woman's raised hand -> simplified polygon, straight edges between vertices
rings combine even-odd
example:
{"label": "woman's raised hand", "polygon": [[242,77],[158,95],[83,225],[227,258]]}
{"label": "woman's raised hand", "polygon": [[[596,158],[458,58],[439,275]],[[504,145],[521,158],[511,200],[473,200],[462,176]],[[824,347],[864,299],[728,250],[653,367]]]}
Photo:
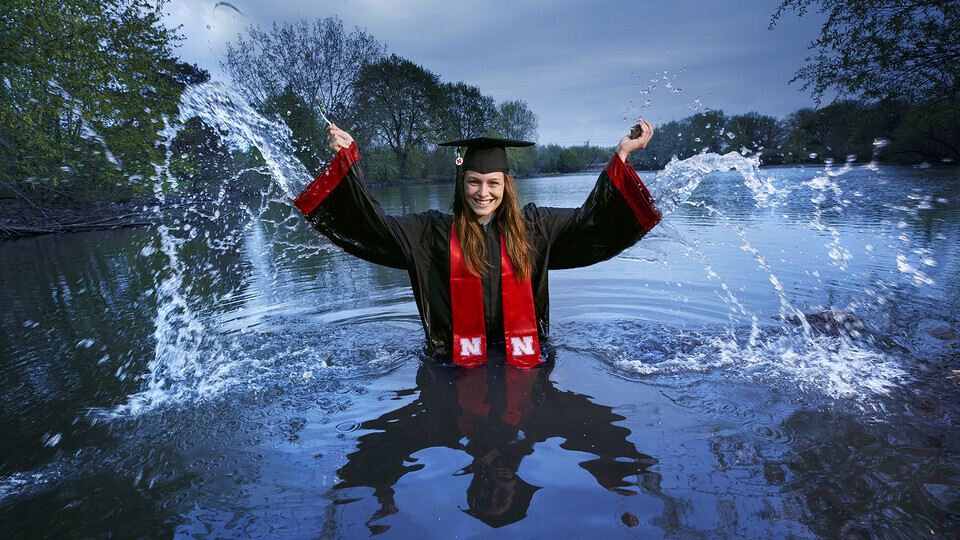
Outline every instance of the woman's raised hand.
{"label": "woman's raised hand", "polygon": [[629,134],[622,138],[617,146],[616,151],[621,160],[626,161],[629,154],[634,151],[645,148],[651,139],[654,133],[653,126],[650,122],[643,120],[639,120],[638,125],[641,130],[639,137],[632,139]]}
{"label": "woman's raised hand", "polygon": [[338,152],[342,149],[348,148],[354,141],[350,134],[340,129],[335,124],[330,124],[327,128],[329,138],[329,142],[328,144],[332,151]]}

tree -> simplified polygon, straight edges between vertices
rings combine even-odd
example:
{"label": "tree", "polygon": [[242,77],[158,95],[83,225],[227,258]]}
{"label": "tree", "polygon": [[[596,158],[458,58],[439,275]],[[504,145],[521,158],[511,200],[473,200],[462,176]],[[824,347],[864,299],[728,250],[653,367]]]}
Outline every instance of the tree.
{"label": "tree", "polygon": [[483,95],[478,87],[468,85],[462,82],[456,83],[443,83],[439,89],[443,101],[442,108],[445,115],[444,122],[444,139],[453,140],[474,138],[484,135],[494,124],[497,109],[493,98]]}
{"label": "tree", "polygon": [[230,174],[232,167],[231,156],[221,134],[198,117],[192,117],[186,121],[170,144],[169,171],[181,181],[187,183],[189,192],[198,193],[208,184],[219,186],[224,176]]}
{"label": "tree", "polygon": [[[805,107],[788,114],[784,122],[786,131],[785,140],[782,150],[786,163],[800,163],[806,161],[807,156],[813,151],[810,142],[811,138],[820,137],[825,128],[820,122],[814,119],[817,111],[811,107]],[[818,133],[810,133],[814,130]]]}
{"label": "tree", "polygon": [[929,162],[960,163],[960,109],[954,99],[943,98],[935,99],[901,110],[897,118],[897,125],[891,130],[893,142],[883,150],[883,156],[894,162],[908,163]]}
{"label": "tree", "polygon": [[319,171],[323,164],[321,151],[327,147],[327,138],[324,125],[317,116],[316,111],[306,104],[293,88],[287,87],[283,92],[269,99],[263,107],[263,113],[281,118],[291,130],[291,142],[295,156],[301,161],[308,171]]}
{"label": "tree", "polygon": [[335,115],[339,126],[348,129],[355,126],[357,81],[365,67],[383,58],[385,47],[359,27],[347,34],[338,16],[314,20],[312,24],[305,20],[280,26],[274,24],[268,31],[252,25],[247,28],[247,38],[238,35],[237,45],[228,45],[224,66],[254,106],[263,110],[273,100],[286,91],[292,91],[318,118],[321,105]]}
{"label": "tree", "polygon": [[744,114],[732,116],[726,124],[726,128],[733,136],[728,145],[734,150],[746,149],[752,152],[756,152],[765,149],[775,149],[782,144],[785,134],[785,130],[782,123],[777,118],[767,115],[763,115],[756,112],[749,112]]}
{"label": "tree", "polygon": [[646,169],[659,169],[666,165],[674,156],[682,159],[693,155],[693,150],[686,145],[684,139],[684,126],[679,122],[674,120],[656,127],[656,133],[644,151],[635,153],[639,155],[635,158],[631,158],[632,163]]}
{"label": "tree", "polygon": [[688,152],[692,155],[705,151],[722,152],[730,146],[730,140],[725,136],[728,119],[725,113],[721,110],[710,110],[705,112],[695,114],[683,120],[680,124],[681,137],[677,138],[681,142],[686,142],[687,147],[680,151],[684,154]]}
{"label": "tree", "polygon": [[407,177],[409,160],[414,151],[424,151],[428,144],[436,140],[443,130],[442,108],[444,104],[439,78],[435,74],[412,62],[393,54],[378,62],[368,65],[360,76],[357,83],[358,107],[361,113],[358,117],[358,123],[373,128],[375,132],[373,143],[388,146],[395,156],[399,177]]}
{"label": "tree", "polygon": [[771,21],[771,28],[787,13],[794,12],[801,16],[811,11],[826,14],[828,20],[822,25],[820,36],[809,46],[813,53],[792,80],[803,80],[803,89],[811,89],[818,101],[829,88],[837,89],[841,94],[873,99],[921,102],[929,98],[955,97],[960,91],[960,3],[954,0],[783,0]]}
{"label": "tree", "polygon": [[207,75],[199,69],[176,61],[170,47],[179,37],[160,23],[163,0],[9,0],[0,19],[0,178],[7,188],[21,194],[101,194],[120,197],[148,188],[137,180],[155,175],[153,163],[161,161],[165,149],[158,145],[167,118],[175,117],[183,84]]}
{"label": "tree", "polygon": [[549,144],[536,147],[536,154],[534,160],[533,168],[536,172],[545,173],[559,172],[563,147],[556,144]]}
{"label": "tree", "polygon": [[807,108],[801,109],[789,115],[784,123],[787,131],[782,149],[784,160],[790,162],[821,161],[825,159],[844,160],[851,155],[863,160],[871,158],[874,140],[879,137],[890,137],[895,126],[899,124],[903,111],[890,104],[865,103],[855,100],[840,100],[818,110]]}
{"label": "tree", "polygon": [[517,140],[524,140],[536,142],[538,137],[538,116],[528,109],[525,100],[508,100],[501,103],[497,108],[497,114],[491,135]]}

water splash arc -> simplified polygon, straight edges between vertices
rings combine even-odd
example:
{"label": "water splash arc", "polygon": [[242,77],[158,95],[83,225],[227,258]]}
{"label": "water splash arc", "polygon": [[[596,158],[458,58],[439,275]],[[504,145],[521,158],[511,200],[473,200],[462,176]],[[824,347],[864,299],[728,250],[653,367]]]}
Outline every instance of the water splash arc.
{"label": "water splash arc", "polygon": [[[705,341],[693,352],[676,351],[667,363],[656,363],[624,352],[630,348],[620,348],[610,361],[624,370],[653,375],[726,366],[748,377],[761,366],[771,368],[800,386],[821,386],[834,396],[851,396],[864,389],[881,393],[904,373],[878,351],[842,339],[827,339],[813,334],[802,311],[765,257],[733,223],[727,225],[742,241],[737,248],[749,253],[774,287],[782,305],[779,314],[756,313],[727,284],[721,268],[711,263],[708,255],[681,237],[711,280],[719,281],[724,292],[720,295],[732,313],[728,327]],[[244,377],[243,364],[256,364],[242,351],[246,347],[261,347],[255,336],[243,336],[247,329],[232,323],[226,324],[193,305],[186,275],[190,270],[182,262],[182,254],[191,235],[188,231],[160,228],[156,255],[169,259],[164,274],[157,277],[156,351],[143,376],[144,388],[112,413],[131,414],[162,404],[215,394],[271,368],[260,363]],[[197,116],[221,130],[238,146],[254,146],[260,151],[273,179],[270,189],[282,192],[281,197],[264,197],[260,208],[248,208],[244,220],[228,233],[231,240],[218,245],[207,242],[216,254],[237,249],[255,258],[254,271],[261,282],[277,286],[281,272],[270,258],[290,251],[294,259],[316,253],[316,246],[308,247],[296,237],[299,225],[289,224],[294,218],[289,202],[312,177],[294,155],[288,127],[261,116],[228,87],[220,83],[206,83],[188,88],[182,97],[181,119]],[[720,211],[691,197],[710,174],[735,171],[759,208],[773,209],[784,203],[800,189],[814,190],[815,196],[834,197],[835,183],[814,181],[801,186],[780,182],[762,170],[759,157],[732,152],[727,154],[703,153],[683,160],[673,159],[648,185],[658,210],[667,217],[685,205],[698,205],[717,215]],[[292,359],[300,372],[314,375],[323,370],[340,369],[333,357],[316,357],[309,346],[301,343],[289,348],[277,347],[279,358]],[[373,345],[364,363],[396,365],[397,358],[411,356],[382,345]],[[249,306],[258,314],[247,321],[264,321],[274,305],[293,306],[280,297],[270,306]],[[782,321],[772,333],[760,320],[771,321],[775,314]],[[824,177],[830,179],[850,169],[845,167],[826,171]],[[223,297],[243,300],[242,290],[229,290]],[[841,253],[843,238],[837,229],[833,247]],[[747,318],[746,334],[737,329],[739,316]],[[783,320],[796,319],[799,324],[799,335]],[[603,347],[587,340],[586,350],[601,351]],[[376,325],[377,317],[367,321]]]}

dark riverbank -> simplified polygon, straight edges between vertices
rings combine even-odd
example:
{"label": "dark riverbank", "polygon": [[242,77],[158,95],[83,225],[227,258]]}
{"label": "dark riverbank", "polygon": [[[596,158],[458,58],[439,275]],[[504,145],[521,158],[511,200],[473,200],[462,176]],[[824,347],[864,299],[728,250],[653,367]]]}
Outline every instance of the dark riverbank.
{"label": "dark riverbank", "polygon": [[0,241],[45,234],[79,232],[127,227],[145,226],[153,223],[160,208],[160,201],[154,198],[132,200],[123,202],[76,201],[52,203],[48,202],[29,202],[22,198],[0,198]]}

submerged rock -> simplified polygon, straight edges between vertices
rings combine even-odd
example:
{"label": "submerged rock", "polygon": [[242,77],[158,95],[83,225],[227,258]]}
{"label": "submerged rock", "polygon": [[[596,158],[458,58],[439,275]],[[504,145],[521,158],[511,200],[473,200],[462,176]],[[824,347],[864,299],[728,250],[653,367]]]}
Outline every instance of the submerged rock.
{"label": "submerged rock", "polygon": [[956,340],[956,335],[953,330],[947,327],[939,327],[928,331],[929,335],[933,336],[935,338],[943,340]]}
{"label": "submerged rock", "polygon": [[[850,337],[860,337],[861,334],[867,331],[865,324],[857,317],[854,314],[837,310],[824,310],[814,313],[804,314],[804,317],[812,329],[826,334],[836,336],[841,334]],[[789,323],[800,325],[799,317],[793,316],[786,319]]]}

